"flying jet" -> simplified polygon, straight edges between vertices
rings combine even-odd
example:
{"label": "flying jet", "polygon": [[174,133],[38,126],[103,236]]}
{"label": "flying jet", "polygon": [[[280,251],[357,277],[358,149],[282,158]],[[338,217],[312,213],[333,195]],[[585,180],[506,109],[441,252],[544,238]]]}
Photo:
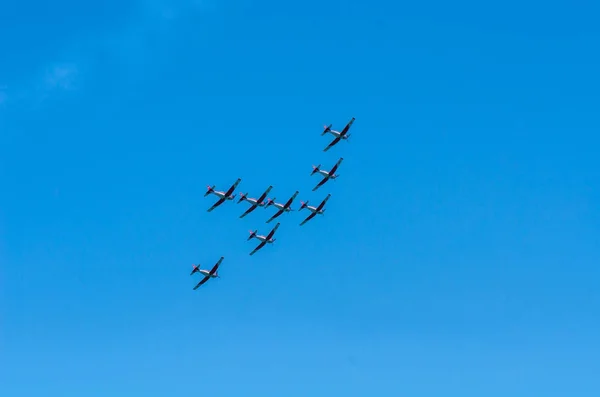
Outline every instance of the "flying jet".
{"label": "flying jet", "polygon": [[267,236],[258,235],[258,230],[252,231],[250,231],[250,235],[247,240],[249,241],[250,239],[255,238],[261,241],[261,243],[249,254],[252,255],[263,247],[268,243],[270,244],[274,242],[276,240],[272,238],[275,233],[279,227],[281,223],[277,223],[275,226]]}
{"label": "flying jet", "polygon": [[221,278],[218,274],[218,268],[222,262],[224,258],[225,257],[221,257],[218,261],[213,267],[210,271],[202,269],[200,269],[200,265],[196,266],[197,265],[192,265],[193,269],[190,275],[192,275],[197,272],[198,272],[204,275],[204,278],[192,289],[196,290],[198,288],[211,278]]}
{"label": "flying jet", "polygon": [[302,202],[301,200],[301,205],[299,210],[301,210],[305,208],[310,209],[311,213],[305,220],[300,223],[300,226],[304,225],[304,224],[310,220],[318,214],[321,215],[324,213],[325,209],[323,209],[324,206],[331,196],[331,194],[328,194],[322,202],[316,207],[310,206],[308,205],[308,201],[306,202]]}
{"label": "flying jet", "polygon": [[334,165],[330,171],[325,171],[320,169],[320,165],[316,166],[313,165],[313,172],[312,170],[311,176],[315,174],[316,173],[318,173],[324,176],[323,180],[316,185],[311,191],[315,191],[330,179],[335,179],[340,175],[336,175],[335,172],[336,171],[343,160],[343,158],[340,158],[336,164]]}
{"label": "flying jet", "polygon": [[328,133],[336,137],[323,151],[325,152],[335,145],[341,140],[347,140],[351,135],[347,133],[355,120],[354,116],[347,124],[342,131],[336,131],[331,129],[332,125],[326,126],[324,130],[321,135],[322,136]]}
{"label": "flying jet", "polygon": [[275,198],[272,199],[268,198],[267,201],[265,208],[269,207],[270,206],[274,206],[279,209],[270,219],[265,222],[269,223],[274,219],[281,215],[282,213],[292,211],[290,207],[293,201],[299,193],[297,190],[288,201],[284,204],[277,203],[275,202]]}
{"label": "flying jet", "polygon": [[246,210],[240,217],[240,219],[244,217],[255,209],[259,206],[264,207],[267,203],[263,201],[273,187],[269,186],[263,194],[257,199],[252,198],[248,198],[248,193],[240,193],[240,198],[238,204],[244,201],[251,203],[251,207]]}
{"label": "flying jet", "polygon": [[233,200],[235,196],[232,194],[241,181],[241,178],[238,178],[234,184],[225,192],[215,190],[215,186],[208,186],[207,192],[205,193],[204,197],[208,196],[209,194],[213,194],[219,197],[218,201],[214,203],[215,204],[206,211],[210,212],[227,200]]}

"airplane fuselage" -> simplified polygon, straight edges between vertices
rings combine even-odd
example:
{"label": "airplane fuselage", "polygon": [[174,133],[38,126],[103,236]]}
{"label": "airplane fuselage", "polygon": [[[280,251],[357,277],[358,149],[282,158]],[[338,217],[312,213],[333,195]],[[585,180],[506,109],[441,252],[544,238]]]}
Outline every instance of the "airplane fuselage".
{"label": "airplane fuselage", "polygon": [[[209,272],[211,271],[207,270],[201,269],[203,270],[199,270],[197,271],[203,274],[203,275],[207,276],[211,273]],[[214,274],[210,275],[210,277],[215,278],[217,277],[217,274]]]}
{"label": "airplane fuselage", "polygon": [[324,177],[327,178],[335,179],[338,176],[336,175],[330,175],[330,173],[326,171],[318,169],[317,172]]}
{"label": "airplane fuselage", "polygon": [[253,236],[253,237],[261,241],[261,242],[266,241],[268,243],[273,243],[274,241],[275,240],[271,238],[268,241],[266,236],[258,235]]}
{"label": "airplane fuselage", "polygon": [[[274,206],[280,210],[284,210],[284,206],[285,207],[283,204],[277,203],[272,203],[274,204],[269,204],[273,206]],[[291,209],[290,207],[286,207],[285,210],[287,212],[291,211]]]}
{"label": "airplane fuselage", "polygon": [[[340,137],[341,133],[341,132],[334,130],[328,130],[327,132],[336,137]],[[348,139],[348,134],[343,134],[345,135],[341,136],[341,139]]]}
{"label": "airplane fuselage", "polygon": [[258,204],[258,200],[253,198],[244,198],[244,200],[249,202],[254,205],[260,206],[264,206],[265,205],[264,201],[259,203]]}
{"label": "airplane fuselage", "polygon": [[312,206],[306,206],[303,208],[306,208],[312,212],[317,212],[319,214],[323,214],[324,210],[322,209],[317,211],[317,208]]}
{"label": "airplane fuselage", "polygon": [[233,200],[234,198],[234,197],[230,195],[231,196],[226,196],[226,193],[221,191],[210,191],[210,193],[215,195],[221,198],[225,198],[229,200]]}

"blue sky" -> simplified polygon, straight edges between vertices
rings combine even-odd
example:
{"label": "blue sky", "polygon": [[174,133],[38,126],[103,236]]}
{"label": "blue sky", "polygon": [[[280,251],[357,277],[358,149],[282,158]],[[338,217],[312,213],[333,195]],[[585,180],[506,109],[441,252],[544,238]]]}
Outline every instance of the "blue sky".
{"label": "blue sky", "polygon": [[[3,4],[0,19],[0,390],[1,396],[175,396],[196,393],[217,396],[562,396],[600,395],[600,291],[600,170],[599,149],[600,68],[598,6],[588,2],[395,2],[309,1],[301,3],[235,1],[57,2],[26,1]],[[268,234],[272,209],[259,209],[241,221],[238,217],[248,205],[228,202],[210,214],[205,211],[216,199],[202,197],[208,184],[224,190],[240,176],[240,189],[256,198],[269,184],[279,202],[297,191],[314,205],[331,192],[326,214],[298,227],[307,212],[282,215],[276,243],[249,257],[257,241],[246,242],[249,229]],[[193,292],[192,262],[208,267],[225,255],[220,278]],[[339,129],[353,116],[352,140],[322,153],[330,138],[319,136],[324,123]],[[311,193],[319,178],[310,175],[312,164],[329,168],[341,156],[340,178]]]}

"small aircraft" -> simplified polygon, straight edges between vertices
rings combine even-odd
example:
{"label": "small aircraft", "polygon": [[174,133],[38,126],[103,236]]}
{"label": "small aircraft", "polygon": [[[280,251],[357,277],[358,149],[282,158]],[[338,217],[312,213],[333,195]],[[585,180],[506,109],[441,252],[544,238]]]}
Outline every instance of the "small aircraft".
{"label": "small aircraft", "polygon": [[318,214],[322,216],[325,210],[326,209],[322,209],[331,196],[331,194],[328,194],[322,202],[316,207],[310,206],[308,205],[308,201],[306,202],[302,202],[301,200],[301,205],[299,210],[301,210],[305,208],[309,209],[312,213],[303,221],[300,223],[300,227],[310,220]]}
{"label": "small aircraft", "polygon": [[318,173],[324,176],[323,180],[316,185],[311,191],[315,191],[330,179],[335,179],[340,175],[336,175],[335,172],[336,171],[343,160],[343,158],[340,158],[336,164],[334,165],[330,171],[325,171],[320,169],[320,165],[316,166],[312,165],[313,169],[311,176],[315,174],[316,173]]}
{"label": "small aircraft", "polygon": [[335,138],[323,151],[327,151],[341,140],[346,140],[351,136],[348,133],[348,131],[352,125],[355,120],[354,116],[347,124],[341,132],[337,131],[331,129],[332,125],[326,126],[324,130],[321,135],[322,136],[329,133],[335,136]]}
{"label": "small aircraft", "polygon": [[265,222],[268,223],[282,214],[282,213],[292,211],[290,207],[293,201],[299,193],[297,190],[288,201],[284,204],[277,203],[275,202],[275,198],[272,199],[268,198],[265,207],[266,208],[273,205],[274,206],[279,209],[279,211],[273,215],[270,219]]}
{"label": "small aircraft", "polygon": [[238,204],[242,202],[243,201],[247,201],[251,203],[251,207],[246,210],[240,217],[241,218],[245,217],[248,214],[253,211],[259,206],[263,207],[267,204],[263,201],[273,187],[269,186],[263,194],[257,199],[252,198],[248,198],[248,193],[240,193],[240,198],[238,202]]}
{"label": "small aircraft", "polygon": [[261,243],[249,254],[252,255],[263,247],[268,243],[270,244],[274,242],[276,240],[272,238],[275,233],[279,227],[281,223],[277,223],[275,226],[267,236],[258,235],[258,230],[252,231],[250,231],[250,235],[247,240],[249,241],[250,239],[255,238],[261,241]]}
{"label": "small aircraft", "polygon": [[227,200],[233,200],[235,196],[232,194],[241,181],[241,178],[238,178],[234,184],[226,192],[218,191],[214,190],[216,186],[207,186],[207,191],[204,196],[205,197],[209,195],[209,194],[213,194],[219,197],[218,201],[214,203],[215,204],[206,211],[210,212]]}
{"label": "small aircraft", "polygon": [[222,262],[224,258],[225,257],[221,257],[218,261],[213,267],[210,271],[202,269],[200,269],[200,265],[196,266],[197,265],[192,265],[193,269],[190,275],[192,275],[197,272],[198,272],[204,275],[204,278],[192,289],[196,290],[198,288],[211,278],[221,278],[218,274],[218,268]]}

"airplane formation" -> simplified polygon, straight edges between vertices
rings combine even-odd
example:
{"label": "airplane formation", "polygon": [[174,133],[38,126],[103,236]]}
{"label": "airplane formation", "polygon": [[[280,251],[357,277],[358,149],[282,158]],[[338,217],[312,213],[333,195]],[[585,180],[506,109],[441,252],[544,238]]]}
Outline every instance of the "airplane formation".
{"label": "airplane formation", "polygon": [[[239,193],[238,205],[244,201],[251,205],[238,218],[243,218],[252,212],[258,207],[266,208],[273,207],[278,210],[265,222],[269,223],[283,214],[294,210],[290,207],[300,192],[296,190],[285,203],[277,203],[275,197],[267,198],[274,186],[269,185],[258,198],[251,198],[248,193]],[[206,212],[211,212],[225,202],[235,199],[235,190],[243,179],[239,178],[225,191],[217,191],[215,185],[208,185],[204,197],[215,195],[218,199]],[[352,118],[341,131],[332,130],[332,124],[325,126],[321,136],[328,134],[333,135],[334,139],[322,150],[326,152],[342,140],[347,140],[350,136],[349,131],[356,118]],[[280,225],[279,221],[267,235],[260,235],[257,230],[251,230],[247,241],[256,239],[261,242],[248,254],[251,256],[268,244],[272,244],[277,240],[273,238]],[[314,166],[310,176],[317,174],[321,175],[323,179],[312,189],[313,193],[331,179],[335,179],[339,176],[336,172],[343,161],[341,156],[329,171],[321,170],[321,164]],[[212,278],[219,278],[218,269],[224,259],[223,255],[210,270],[200,269],[200,265],[192,265],[193,269],[190,275],[198,273],[204,276],[193,288],[195,290]],[[307,201],[302,201],[298,211],[306,209],[311,213],[298,225],[302,226],[312,219],[317,215],[324,215],[325,205],[331,196],[330,192],[318,206],[309,206]]]}

